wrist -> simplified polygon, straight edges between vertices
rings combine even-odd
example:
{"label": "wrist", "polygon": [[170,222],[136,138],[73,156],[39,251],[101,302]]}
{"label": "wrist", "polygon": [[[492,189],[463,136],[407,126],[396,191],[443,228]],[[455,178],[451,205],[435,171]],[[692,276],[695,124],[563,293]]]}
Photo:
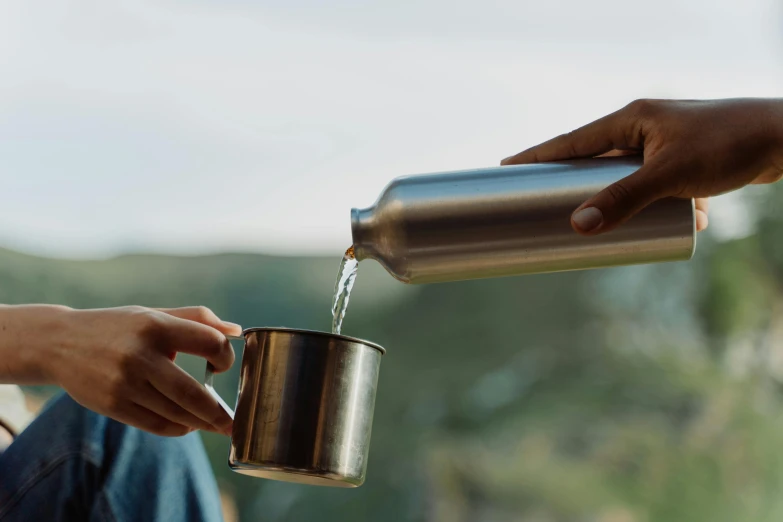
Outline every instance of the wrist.
{"label": "wrist", "polygon": [[59,384],[56,378],[57,369],[61,366],[63,358],[62,342],[67,338],[67,332],[75,311],[67,307],[51,305],[0,306],[0,353],[5,363],[0,369],[0,382],[34,385]]}
{"label": "wrist", "polygon": [[771,124],[773,128],[773,156],[775,159],[775,163],[779,168],[783,168],[783,98],[773,100],[772,105],[772,120]]}
{"label": "wrist", "polygon": [[42,311],[39,326],[41,332],[35,345],[36,367],[40,369],[41,375],[47,384],[62,386],[61,377],[63,371],[68,371],[69,352],[73,349],[73,339],[78,338],[78,334],[74,333],[79,315],[81,311],[62,306],[47,306]]}

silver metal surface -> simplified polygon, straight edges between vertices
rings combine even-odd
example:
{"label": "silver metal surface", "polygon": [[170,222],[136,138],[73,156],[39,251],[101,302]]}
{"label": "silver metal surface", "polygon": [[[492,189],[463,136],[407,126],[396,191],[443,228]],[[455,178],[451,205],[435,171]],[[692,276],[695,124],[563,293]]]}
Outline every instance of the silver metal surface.
{"label": "silver metal surface", "polygon": [[[358,487],[364,482],[367,464],[379,368],[384,349],[377,345],[350,337],[310,331],[279,328],[252,328],[242,332],[245,343],[228,465],[236,472],[258,477],[297,483],[338,487]],[[208,366],[206,379],[211,389],[211,372]]]}
{"label": "silver metal surface", "polygon": [[357,259],[374,258],[393,276],[405,283],[428,283],[691,259],[695,248],[695,208],[692,199],[666,198],[653,204],[613,231],[593,237],[582,236],[573,231],[569,222],[572,212],[587,199],[612,183],[632,173],[641,166],[641,159],[605,158],[552,163],[512,166],[403,177],[392,181],[371,208],[351,210],[353,245]]}

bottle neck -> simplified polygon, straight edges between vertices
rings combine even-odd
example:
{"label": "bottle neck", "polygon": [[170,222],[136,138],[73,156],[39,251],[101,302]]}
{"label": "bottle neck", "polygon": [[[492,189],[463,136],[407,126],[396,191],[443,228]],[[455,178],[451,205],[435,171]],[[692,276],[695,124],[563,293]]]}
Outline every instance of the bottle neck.
{"label": "bottle neck", "polygon": [[374,240],[374,228],[375,222],[374,207],[363,209],[354,208],[351,212],[351,223],[353,246],[356,259],[360,261],[369,258],[377,258],[378,252]]}

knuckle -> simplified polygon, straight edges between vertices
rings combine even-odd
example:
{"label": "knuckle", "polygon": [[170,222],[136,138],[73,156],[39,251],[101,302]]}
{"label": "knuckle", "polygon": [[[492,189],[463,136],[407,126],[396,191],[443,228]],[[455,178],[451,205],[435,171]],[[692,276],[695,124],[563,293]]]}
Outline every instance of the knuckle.
{"label": "knuckle", "polygon": [[185,387],[178,387],[175,393],[178,396],[174,398],[176,403],[188,405],[198,404],[203,401],[203,395],[205,393],[200,387],[192,386]]}
{"label": "knuckle", "polygon": [[124,312],[129,314],[138,318],[149,314],[153,311],[148,308],[142,306],[136,305],[129,305],[121,308]]}
{"label": "knuckle", "polygon": [[[127,381],[127,366],[122,359],[118,366],[112,369],[112,370],[105,378],[105,382],[109,394],[119,394],[123,389]],[[123,359],[127,356],[121,354],[120,358]]]}
{"label": "knuckle", "polygon": [[196,306],[193,311],[195,318],[200,322],[212,322],[215,318],[215,314],[208,307],[202,306]]}
{"label": "knuckle", "polygon": [[212,426],[223,428],[230,426],[231,422],[227,414],[221,409],[221,410],[212,415],[209,421]]}
{"label": "knuckle", "polygon": [[227,362],[229,366],[233,365],[235,360],[235,354],[233,349],[229,341],[224,337],[220,340],[222,352],[226,358]]}
{"label": "knuckle", "polygon": [[576,149],[575,143],[578,141],[579,137],[576,130],[572,130],[563,135],[564,141],[566,144],[567,149],[566,152],[570,157],[574,157],[579,156],[578,152]]}
{"label": "knuckle", "polygon": [[762,183],[770,184],[779,182],[783,177],[783,170],[775,171],[764,175],[759,178]]}
{"label": "knuckle", "polygon": [[183,436],[189,433],[191,430],[189,427],[177,424],[171,424],[168,430],[167,436],[178,437]]}
{"label": "knuckle", "polygon": [[164,418],[160,418],[151,421],[147,430],[152,433],[159,436],[172,437],[181,436],[190,432],[190,428],[170,421]]}
{"label": "knuckle", "polygon": [[138,372],[140,364],[140,352],[138,344],[131,342],[117,351],[114,362],[118,373],[112,379],[111,384],[119,385],[125,382],[131,376]]}
{"label": "knuckle", "polygon": [[648,99],[637,99],[628,104],[627,109],[631,114],[639,118],[645,118],[653,116],[656,113],[659,106],[659,101]]}
{"label": "knuckle", "polygon": [[143,313],[139,314],[137,321],[137,330],[138,334],[143,340],[154,342],[160,340],[165,333],[166,329],[165,321],[161,317],[160,315],[148,310]]}
{"label": "knuckle", "polygon": [[163,436],[167,435],[170,429],[171,423],[162,419],[160,420],[155,420],[150,423],[148,430],[152,433],[156,435]]}
{"label": "knuckle", "polygon": [[693,191],[691,186],[687,179],[683,178],[678,179],[674,179],[669,182],[670,191],[674,197],[685,197]]}
{"label": "knuckle", "polygon": [[103,397],[103,408],[107,411],[112,412],[116,412],[122,407],[123,401],[122,397],[123,397],[122,391],[118,385],[110,383],[107,391]]}
{"label": "knuckle", "polygon": [[617,182],[606,188],[607,193],[611,199],[615,202],[628,201],[631,197],[631,192],[625,184],[621,182]]}
{"label": "knuckle", "polygon": [[214,355],[215,357],[224,358],[229,363],[233,364],[234,354],[230,344],[224,335],[216,330],[205,332],[202,342],[204,343],[205,352]]}

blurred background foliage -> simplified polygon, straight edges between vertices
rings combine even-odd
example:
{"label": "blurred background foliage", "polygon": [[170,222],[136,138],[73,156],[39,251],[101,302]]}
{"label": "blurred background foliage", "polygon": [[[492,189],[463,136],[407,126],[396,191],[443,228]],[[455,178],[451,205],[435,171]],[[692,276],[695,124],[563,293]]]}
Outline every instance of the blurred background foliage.
{"label": "blurred background foliage", "polygon": [[[397,283],[373,262],[362,263],[343,331],[372,340],[388,348],[382,366],[367,483],[357,490],[334,490],[265,481],[233,474],[226,466],[228,439],[208,433],[203,437],[224,495],[228,518],[259,521],[606,522],[777,521],[783,519],[783,240],[783,188],[747,192],[756,228],[745,238],[719,241],[708,233],[700,234],[696,257],[691,262],[412,287]],[[288,326],[326,330],[330,326],[330,302],[340,251],[330,258],[288,258],[236,253],[204,257],[127,256],[104,261],[68,261],[37,258],[0,250],[0,303],[49,302],[85,308],[135,304],[154,306],[210,305],[222,318],[248,326]],[[238,374],[238,365],[219,379],[221,392],[233,403]],[[202,376],[202,361],[182,355],[178,362],[195,375]],[[44,396],[52,390],[35,388],[29,392]]]}

